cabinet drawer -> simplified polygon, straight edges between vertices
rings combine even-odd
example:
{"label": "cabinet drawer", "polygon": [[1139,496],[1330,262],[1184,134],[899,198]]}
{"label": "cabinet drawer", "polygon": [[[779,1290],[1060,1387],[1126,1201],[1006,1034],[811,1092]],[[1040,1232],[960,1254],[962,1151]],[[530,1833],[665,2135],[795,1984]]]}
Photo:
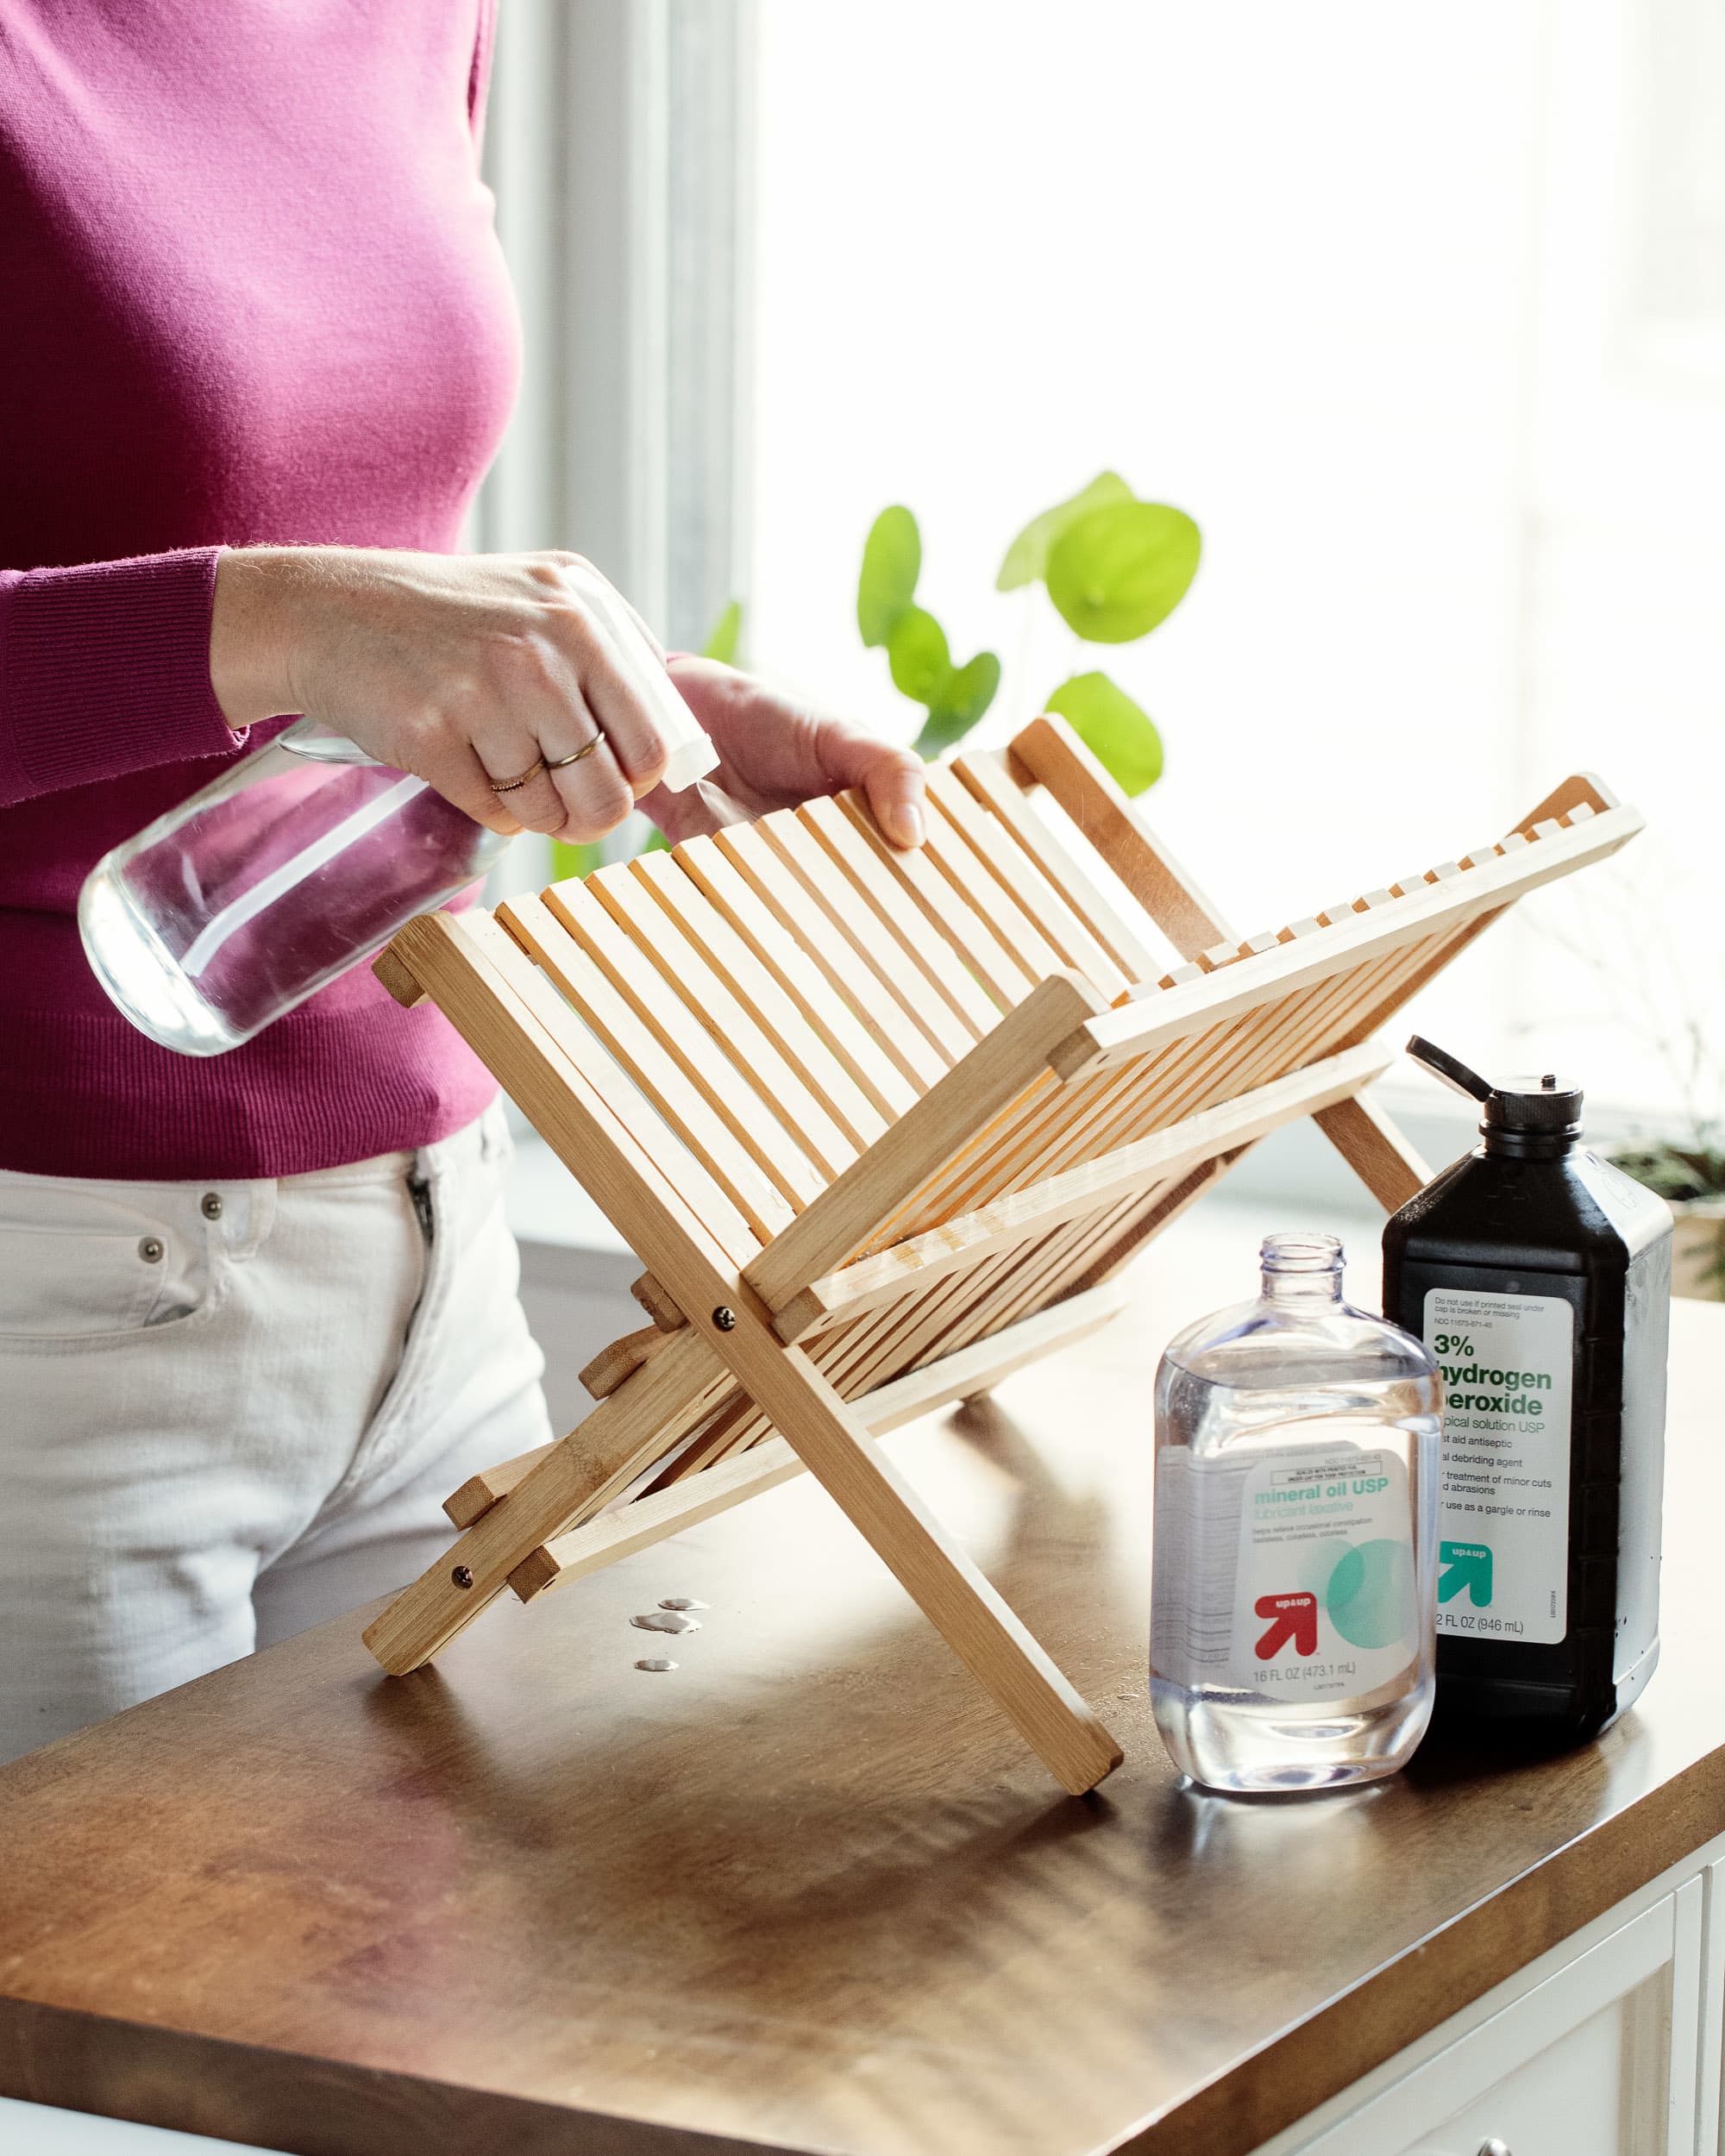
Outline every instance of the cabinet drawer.
{"label": "cabinet drawer", "polygon": [[1647,2156],[1665,2147],[1661,2136],[1665,2097],[1668,1983],[1659,1971],[1521,2065],[1438,2128],[1408,2143],[1396,2156],[1472,2156],[1495,2140],[1517,2156]]}
{"label": "cabinet drawer", "polygon": [[[1695,1926],[1679,1923],[1678,1896],[1667,1896],[1371,2098],[1342,2121],[1296,2147],[1298,2156],[1474,2156],[1495,2138],[1516,2156],[1691,2156],[1692,2104],[1673,2119],[1672,1987],[1690,1994],[1697,1971],[1678,1976],[1679,1943]],[[1682,1891],[1698,1897],[1700,1882]],[[1693,2050],[1686,2065],[1692,2086]]]}

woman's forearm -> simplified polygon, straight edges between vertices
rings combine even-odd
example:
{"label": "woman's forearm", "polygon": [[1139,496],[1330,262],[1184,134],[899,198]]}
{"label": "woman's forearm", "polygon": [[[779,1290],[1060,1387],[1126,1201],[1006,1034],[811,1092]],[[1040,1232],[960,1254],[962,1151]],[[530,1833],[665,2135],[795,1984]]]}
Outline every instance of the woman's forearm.
{"label": "woman's forearm", "polygon": [[[302,712],[351,737],[380,761],[422,777],[480,821],[505,833],[526,827],[566,840],[592,840],[616,827],[660,780],[666,756],[644,695],[640,667],[664,663],[645,628],[646,655],[607,626],[619,602],[589,564],[569,554],[462,556],[332,547],[206,549],[65,569],[0,573],[0,805],[159,766],[234,753],[251,725],[280,713]],[[903,847],[921,843],[922,766],[914,755],[724,666],[682,657],[671,680],[719,752],[726,789],[762,812],[849,786],[866,793],[883,833]],[[652,807],[675,837],[702,827],[693,797],[657,795]]]}
{"label": "woman's forearm", "polygon": [[230,725],[239,730],[266,718],[296,711],[281,644],[282,588],[293,548],[223,548],[217,556],[209,639],[209,674],[213,693]]}

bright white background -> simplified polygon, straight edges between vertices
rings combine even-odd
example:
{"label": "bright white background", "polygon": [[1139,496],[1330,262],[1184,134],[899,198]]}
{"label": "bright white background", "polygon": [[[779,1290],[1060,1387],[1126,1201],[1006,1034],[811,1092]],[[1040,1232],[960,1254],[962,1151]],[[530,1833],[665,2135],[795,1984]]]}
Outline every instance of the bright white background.
{"label": "bright white background", "polygon": [[[1456,854],[1500,832],[1567,770],[1594,768],[1650,816],[1650,834],[1486,937],[1414,1014],[1448,1045],[1491,1068],[1561,1063],[1606,1102],[1658,1118],[1683,1106],[1659,1037],[1693,1015],[1725,1024],[1718,933],[1725,687],[1725,13],[1716,0],[1460,0],[1385,8],[1374,0],[1239,0],[1226,9],[1143,0],[873,0],[866,9],[760,0],[752,659],[901,732],[914,717],[856,634],[853,586],[863,534],[881,506],[904,500],[923,524],[923,592],[962,658],[987,643],[1007,664],[996,735],[1079,666],[1106,666],[1158,719],[1169,767],[1145,807],[1247,931]],[[1142,645],[1082,652],[1040,594],[994,594],[999,558],[1019,524],[1107,467],[1197,517],[1206,540],[1199,580],[1176,616]],[[1593,948],[1606,971],[1568,958],[1559,938]]]}

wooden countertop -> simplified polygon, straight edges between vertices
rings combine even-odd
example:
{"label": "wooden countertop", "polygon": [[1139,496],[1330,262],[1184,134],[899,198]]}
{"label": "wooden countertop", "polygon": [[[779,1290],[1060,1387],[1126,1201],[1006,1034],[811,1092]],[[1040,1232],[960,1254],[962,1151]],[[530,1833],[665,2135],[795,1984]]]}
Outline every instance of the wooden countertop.
{"label": "wooden countertop", "polygon": [[[992,1404],[905,1430],[888,1444],[1125,1743],[1127,1763],[1091,1800],[1063,1797],[822,1495],[806,1478],[529,1609],[500,1606],[416,1678],[381,1678],[348,1618],[215,1675],[0,1771],[0,2092],[321,2156],[536,2156],[771,2147],[890,2155],[1083,2156],[1113,2148],[1240,2156],[1725,1827],[1725,1696],[1716,1652],[1717,1521],[1725,1508],[1719,1381],[1725,1310],[1684,1303],[1675,1312],[1663,1663],[1641,1707],[1598,1743],[1559,1761],[1497,1771],[1429,1745],[1401,1781],[1346,1798],[1235,1803],[1176,1788],[1145,1700],[1150,1376],[1163,1329],[1134,1309],[1087,1346],[1009,1381]],[[627,1620],[674,1592],[712,1605],[699,1634],[657,1643]],[[668,1676],[634,1669],[657,1645],[682,1665]]]}

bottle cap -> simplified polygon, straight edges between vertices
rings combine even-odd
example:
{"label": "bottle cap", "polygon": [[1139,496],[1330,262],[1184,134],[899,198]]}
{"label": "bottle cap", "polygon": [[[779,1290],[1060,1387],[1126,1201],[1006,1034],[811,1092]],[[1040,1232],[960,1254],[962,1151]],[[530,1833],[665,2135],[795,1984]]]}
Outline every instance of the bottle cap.
{"label": "bottle cap", "polygon": [[1499,1131],[1577,1136],[1581,1131],[1582,1090],[1571,1081],[1554,1073],[1521,1076],[1493,1085],[1458,1060],[1416,1034],[1407,1044],[1407,1053],[1442,1081],[1482,1105],[1481,1132]]}
{"label": "bottle cap", "polygon": [[1582,1090],[1567,1079],[1550,1073],[1532,1076],[1520,1076],[1502,1082],[1490,1091],[1484,1105],[1481,1129],[1578,1135],[1581,1129]]}

